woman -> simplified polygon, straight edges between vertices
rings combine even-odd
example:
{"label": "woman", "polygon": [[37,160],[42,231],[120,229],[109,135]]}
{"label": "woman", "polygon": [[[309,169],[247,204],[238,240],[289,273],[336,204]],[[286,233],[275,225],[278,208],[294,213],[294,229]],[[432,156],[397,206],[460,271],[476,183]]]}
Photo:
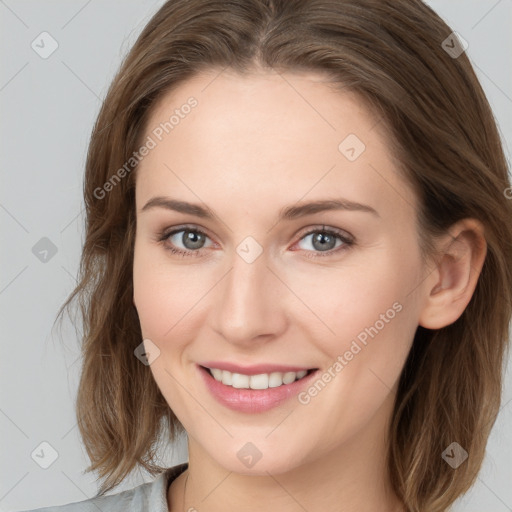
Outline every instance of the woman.
{"label": "woman", "polygon": [[[78,425],[92,464],[102,480],[99,496],[58,510],[216,510],[444,511],[473,485],[482,463],[486,443],[499,408],[503,362],[512,310],[512,207],[506,162],[492,112],[464,51],[464,44],[438,16],[421,1],[175,0],[165,3],[146,26],[114,79],[92,134],[85,175],[86,233],[79,284],[63,308],[80,298],[86,328],[83,341],[84,362],[77,402]],[[188,434],[189,463],[166,469],[154,464],[155,446],[162,437],[173,441],[182,430]],[[105,496],[138,464],[159,477],[154,482],[113,496]]]}

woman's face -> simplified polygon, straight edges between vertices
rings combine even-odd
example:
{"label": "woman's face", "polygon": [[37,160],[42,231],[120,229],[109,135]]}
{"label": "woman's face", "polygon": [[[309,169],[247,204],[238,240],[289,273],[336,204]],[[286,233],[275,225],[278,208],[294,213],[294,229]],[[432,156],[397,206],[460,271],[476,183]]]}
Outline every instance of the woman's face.
{"label": "woman's face", "polygon": [[[336,92],[317,74],[261,73],[245,77],[227,71],[198,75],[164,97],[154,109],[147,125],[136,185],[137,227],[133,273],[134,299],[151,363],[150,368],[163,395],[199,450],[232,472],[258,474],[283,472],[341,450],[370,431],[381,435],[392,410],[397,381],[411,345],[422,307],[421,283],[426,275],[420,256],[416,226],[417,199],[398,174],[379,123],[352,94]],[[292,384],[285,383],[312,369],[318,369]],[[213,367],[219,382],[201,367]]]}

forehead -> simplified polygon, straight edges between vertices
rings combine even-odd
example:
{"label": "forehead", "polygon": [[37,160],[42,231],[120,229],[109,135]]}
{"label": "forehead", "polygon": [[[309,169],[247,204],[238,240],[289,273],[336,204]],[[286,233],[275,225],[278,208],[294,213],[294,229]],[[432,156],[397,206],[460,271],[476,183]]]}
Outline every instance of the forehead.
{"label": "forehead", "polygon": [[[161,98],[153,108],[146,129],[148,133],[162,122],[168,121],[175,110],[178,115],[180,109],[191,110],[180,117],[179,121],[172,129],[171,138],[178,138],[180,133],[193,127],[198,137],[208,135],[204,143],[237,133],[241,136],[255,135],[254,146],[260,139],[264,142],[289,140],[291,135],[316,142],[322,138],[327,145],[330,141],[337,147],[336,141],[348,130],[359,131],[359,136],[363,137],[365,133],[376,129],[372,137],[373,144],[379,136],[382,119],[375,116],[355,93],[334,84],[324,75],[311,72],[287,72],[263,71],[240,74],[232,70],[211,70],[203,72],[180,84]],[[193,97],[197,102],[197,106],[191,109],[186,108],[186,102]],[[182,122],[186,116],[187,122]]]}
{"label": "forehead", "polygon": [[147,198],[167,187],[171,191],[177,187],[196,203],[201,192],[212,194],[233,193],[255,207],[263,199],[297,201],[306,194],[311,199],[334,189],[357,200],[363,195],[377,204],[384,203],[405,186],[400,180],[394,163],[388,151],[388,141],[383,129],[384,123],[372,113],[355,93],[335,89],[326,76],[313,73],[282,73],[262,71],[244,75],[222,70],[202,73],[184,82],[163,96],[153,108],[146,126],[145,136],[154,139],[156,145],[139,164],[137,180],[137,195]]}

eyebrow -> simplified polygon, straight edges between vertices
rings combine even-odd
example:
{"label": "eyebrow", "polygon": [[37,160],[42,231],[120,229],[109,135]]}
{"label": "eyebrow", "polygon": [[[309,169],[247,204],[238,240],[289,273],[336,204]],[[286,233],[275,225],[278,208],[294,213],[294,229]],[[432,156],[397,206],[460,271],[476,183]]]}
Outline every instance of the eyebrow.
{"label": "eyebrow", "polygon": [[[373,208],[367,205],[341,198],[342,199],[330,199],[314,201],[285,207],[279,211],[278,221],[287,220],[289,221],[320,212],[336,210],[357,211],[370,213],[380,218],[379,213]],[[201,218],[213,220],[216,217],[213,211],[207,207],[196,204],[161,196],[156,196],[149,200],[140,211],[143,212],[155,208],[163,208],[181,213],[193,215]]]}

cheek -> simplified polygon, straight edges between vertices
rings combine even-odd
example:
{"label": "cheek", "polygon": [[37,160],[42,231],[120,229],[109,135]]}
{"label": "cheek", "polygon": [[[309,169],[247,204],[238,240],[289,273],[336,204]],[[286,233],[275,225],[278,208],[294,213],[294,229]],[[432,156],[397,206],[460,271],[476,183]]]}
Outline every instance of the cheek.
{"label": "cheek", "polygon": [[329,328],[330,333],[316,339],[317,346],[327,357],[327,366],[338,363],[332,371],[338,377],[334,379],[332,389],[336,396],[350,397],[361,405],[360,412],[373,410],[379,405],[398,379],[408,354],[418,323],[418,304],[412,292],[420,281],[420,259],[412,250],[407,257],[399,247],[395,250],[383,251],[366,263],[332,273],[328,290],[317,287],[310,288],[305,300]]}
{"label": "cheek", "polygon": [[391,408],[396,384],[410,349],[417,323],[415,303],[406,295],[410,290],[408,276],[395,270],[394,274],[374,272],[361,277],[362,286],[355,286],[354,281],[347,280],[339,285],[342,292],[337,295],[338,300],[324,300],[324,312],[330,314],[323,319],[335,333],[316,339],[317,346],[326,357],[321,379],[327,383],[315,383],[300,397],[308,414],[310,429],[325,433],[325,439],[331,440],[323,446],[326,450],[331,449],[342,439],[348,439],[366,425],[378,411]]}
{"label": "cheek", "polygon": [[[312,341],[324,345],[322,351],[334,358],[348,350],[353,339],[366,340],[373,339],[368,331],[375,332],[374,326],[379,331],[378,338],[394,337],[393,343],[398,343],[403,337],[391,336],[392,332],[399,327],[410,308],[406,307],[407,296],[419,281],[417,254],[406,254],[403,245],[389,243],[381,249],[370,251],[363,257],[349,259],[347,265],[320,267],[308,271],[293,265],[282,267],[278,271],[284,282],[293,283],[293,289],[300,301],[286,291],[279,299],[283,311],[288,310],[289,318],[305,332],[315,331],[323,341],[313,335]],[[171,336],[176,344],[184,334],[183,329],[190,331],[202,316],[201,312],[210,303],[206,293],[214,289],[220,274],[206,263],[190,264],[180,264],[178,260],[169,261],[169,257],[162,248],[157,248],[136,242],[133,267],[134,299],[144,336],[163,341]],[[397,302],[403,307],[404,311],[397,313]]]}
{"label": "cheek", "polygon": [[296,283],[298,292],[306,305],[318,315],[330,332],[324,339],[328,341],[330,354],[348,349],[351,341],[358,337],[364,341],[367,330],[376,324],[379,332],[391,331],[390,327],[401,323],[404,316],[398,309],[411,310],[405,306],[411,303],[411,292],[418,284],[418,262],[413,254],[408,260],[398,250],[394,251],[382,249],[363,259],[352,259],[355,263],[335,269],[325,269],[325,278],[319,273],[313,277],[306,277],[303,282]]}
{"label": "cheek", "polygon": [[143,337],[160,339],[163,333],[172,326],[173,310],[176,294],[171,285],[170,276],[163,272],[162,266],[155,262],[150,251],[136,242],[135,246],[133,272],[134,301],[141,324]]}
{"label": "cheek", "polygon": [[197,314],[198,303],[205,292],[205,280],[193,266],[171,264],[163,250],[150,247],[138,247],[136,242],[135,248],[133,272],[134,300],[141,325],[143,336],[152,339],[163,341],[171,336],[178,343],[180,338],[175,335],[184,327],[187,327],[193,317],[192,308]]}

